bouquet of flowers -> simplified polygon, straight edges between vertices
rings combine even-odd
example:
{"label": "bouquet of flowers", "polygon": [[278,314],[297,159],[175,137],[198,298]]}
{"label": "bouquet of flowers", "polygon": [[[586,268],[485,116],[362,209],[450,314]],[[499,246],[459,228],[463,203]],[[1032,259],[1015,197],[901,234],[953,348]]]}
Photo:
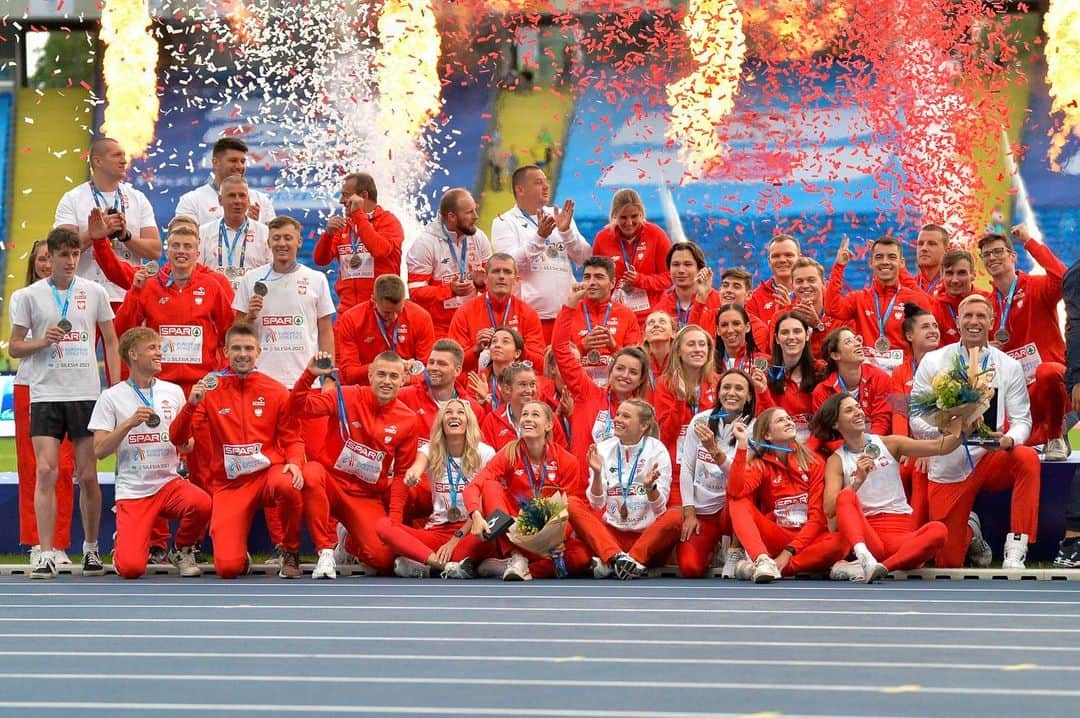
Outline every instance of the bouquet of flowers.
{"label": "bouquet of flowers", "polygon": [[561,492],[556,492],[546,497],[538,496],[522,503],[520,512],[507,533],[507,538],[516,546],[537,555],[550,555],[555,563],[557,572],[563,577],[566,573],[565,564],[562,559],[561,548],[565,541],[569,515],[566,496]]}
{"label": "bouquet of flowers", "polygon": [[910,397],[910,416],[920,416],[935,424],[943,432],[951,419],[958,416],[963,418],[965,431],[971,431],[977,428],[980,435],[989,430],[980,424],[981,418],[990,405],[994,390],[993,383],[995,371],[993,367],[984,368],[984,349],[976,347],[969,350],[961,348],[950,367],[933,378],[930,391]]}

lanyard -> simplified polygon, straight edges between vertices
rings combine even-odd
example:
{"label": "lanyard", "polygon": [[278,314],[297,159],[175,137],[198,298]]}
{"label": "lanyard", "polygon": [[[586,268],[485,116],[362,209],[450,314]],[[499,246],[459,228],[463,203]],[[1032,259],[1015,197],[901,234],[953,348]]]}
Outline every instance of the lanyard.
{"label": "lanyard", "polygon": [[1004,303],[1004,307],[1002,311],[1000,325],[998,331],[1006,330],[1005,329],[1017,286],[1019,275],[1015,273],[1014,279],[1010,287],[1007,298],[1002,298],[1001,294],[996,289],[995,292],[1000,301]]}
{"label": "lanyard", "polygon": [[491,393],[491,401],[493,409],[498,409],[500,405],[497,389],[497,380],[493,371],[489,369],[488,381]]}
{"label": "lanyard", "polygon": [[699,409],[701,390],[700,384],[687,396],[687,403],[691,410],[691,417],[697,414]]}
{"label": "lanyard", "polygon": [[610,438],[612,435],[612,426],[614,411],[612,400],[612,392],[608,389],[607,396],[608,411],[602,439]]}
{"label": "lanyard", "polygon": [[795,448],[783,447],[762,442],[757,442],[749,439],[748,443],[755,448],[762,448],[787,453],[791,453],[795,451]]}
{"label": "lanyard", "polygon": [[342,387],[340,381],[336,383],[339,432],[344,444],[351,438],[351,431],[349,425]]}
{"label": "lanyard", "polygon": [[546,483],[547,477],[546,447],[540,463],[541,477],[539,485],[536,482],[534,473],[527,449],[523,451],[523,461],[533,498],[534,497],[539,497]]}
{"label": "lanyard", "polygon": [[[299,261],[294,261],[292,265],[283,272],[277,273],[279,275],[268,281],[277,281],[289,274],[299,265]],[[266,273],[260,281],[266,282],[271,274],[276,272],[273,268],[272,262]]]}
{"label": "lanyard", "polygon": [[519,210],[523,217],[534,226],[538,228],[538,223],[536,219],[519,207]]}
{"label": "lanyard", "polygon": [[625,504],[628,498],[629,489],[633,482],[640,459],[645,446],[644,436],[641,440],[641,445],[638,450],[630,470],[628,481],[624,485],[623,480],[623,449],[621,443],[617,448],[617,457],[618,479],[619,487]]}
{"label": "lanyard", "polygon": [[446,473],[451,495],[451,508],[456,507],[458,503],[457,498],[460,486],[464,483],[464,476],[460,464],[447,454],[446,461]]}
{"label": "lanyard", "polygon": [[152,409],[154,408],[153,387],[153,379],[148,389],[149,395],[148,399],[134,382],[133,380],[129,379],[128,383],[142,403],[146,406]]}
{"label": "lanyard", "polygon": [[627,253],[625,240],[619,238],[618,242],[621,254],[624,260],[624,265],[627,270],[633,270],[634,268],[630,260],[630,256],[636,256],[640,240],[636,238],[633,242],[632,250],[629,255]]}
{"label": "lanyard", "polygon": [[958,317],[956,309],[950,304],[946,304],[947,309],[949,312],[954,323],[954,327],[958,330]]}
{"label": "lanyard", "polygon": [[233,261],[236,245],[245,234],[248,226],[247,218],[237,231],[231,243],[228,238],[228,231],[223,218],[219,225],[218,250],[218,266],[220,269],[223,265],[222,260],[223,248],[228,250],[227,258],[229,267],[237,266],[243,267],[245,259],[247,242],[245,241],[241,246],[241,251],[239,263],[234,265]]}
{"label": "lanyard", "polygon": [[396,320],[391,328],[390,334],[387,332],[386,327],[380,315],[376,310],[375,315],[378,329],[381,335],[388,347],[391,351],[397,352],[397,323]]}
{"label": "lanyard", "polygon": [[[587,331],[591,332],[593,328],[589,307],[587,303],[583,302],[582,307]],[[613,305],[609,299],[601,326],[606,328],[606,326],[611,314]]]}
{"label": "lanyard", "polygon": [[360,254],[360,248],[362,244],[359,238],[359,235],[354,228],[350,221],[347,226],[348,237],[352,254],[355,255]]}
{"label": "lanyard", "polygon": [[486,308],[491,324],[492,329],[496,329],[502,326],[508,326],[508,322],[511,308],[512,297],[508,297],[506,301],[506,305],[501,324],[496,324],[496,320],[493,307],[491,303],[489,295],[485,293],[485,300]]}
{"label": "lanyard", "polygon": [[844,392],[852,394],[854,398],[858,399],[858,395],[861,387],[861,377],[857,387],[856,387],[854,391],[850,391],[838,368],[837,373],[837,386]]}
{"label": "lanyard", "polygon": [[[990,356],[988,351],[984,353],[980,363],[980,368],[984,373],[988,367]],[[959,362],[961,367],[966,371],[968,364],[967,359],[964,354],[962,348],[961,349],[958,354]]]}
{"label": "lanyard", "polygon": [[934,280],[927,282],[927,285],[925,289],[925,293],[930,294],[941,281],[941,277],[940,272],[932,279]]}
{"label": "lanyard", "polygon": [[899,287],[886,309],[884,314],[881,313],[879,297],[877,293],[871,290],[874,298],[875,314],[879,330],[879,337],[886,338],[885,326],[899,295]]}
{"label": "lanyard", "polygon": [[507,403],[505,414],[506,412],[506,418],[511,427],[513,428],[519,439],[520,437],[520,430],[512,413],[511,406]]}
{"label": "lanyard", "polygon": [[747,355],[748,346],[745,342],[735,356],[728,355],[726,346],[720,341],[721,351],[726,371],[736,368],[742,369],[747,359]]}
{"label": "lanyard", "polygon": [[52,278],[48,280],[53,294],[54,300],[61,314],[61,319],[66,319],[69,307],[71,295],[75,282],[74,276],[70,282],[65,294],[63,302],[61,303],[60,295]]}
{"label": "lanyard", "polygon": [[[92,180],[90,186],[93,200],[97,209],[107,208],[108,204],[103,193],[97,188]],[[113,205],[112,210],[122,213],[126,213],[126,205],[119,187],[114,192]]]}
{"label": "lanyard", "polygon": [[451,256],[454,262],[459,268],[459,279],[464,280],[468,258],[468,245],[467,240],[462,240],[462,251],[460,257],[458,255],[454,245],[454,242],[444,224],[441,224],[446,238]]}
{"label": "lanyard", "polygon": [[682,307],[677,292],[673,291],[675,298],[676,316],[678,328],[681,329],[689,323],[689,319],[692,308],[693,299],[684,311]]}

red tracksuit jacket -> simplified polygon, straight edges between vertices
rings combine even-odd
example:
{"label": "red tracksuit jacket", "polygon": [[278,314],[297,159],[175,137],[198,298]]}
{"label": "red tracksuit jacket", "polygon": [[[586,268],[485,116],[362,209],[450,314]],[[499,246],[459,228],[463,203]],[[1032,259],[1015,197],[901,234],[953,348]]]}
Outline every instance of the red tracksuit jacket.
{"label": "red tracksuit jacket", "polygon": [[885,333],[891,348],[908,350],[908,345],[903,335],[904,307],[905,302],[912,302],[929,311],[933,306],[925,292],[911,286],[895,285],[886,288],[875,279],[870,288],[846,293],[844,289],[844,277],[845,265],[836,264],[831,272],[825,295],[825,305],[829,314],[840,320],[853,321],[855,333],[861,336],[866,346],[873,346],[880,333],[876,313],[874,298],[877,295],[880,311],[884,314],[895,296],[896,301],[885,319]]}
{"label": "red tracksuit jacket", "polygon": [[[633,288],[644,290],[648,296],[650,307],[658,301],[665,290],[671,286],[671,278],[666,266],[666,257],[671,245],[670,239],[660,227],[650,222],[645,222],[634,239],[627,241],[623,240],[621,233],[609,226],[601,230],[597,235],[593,244],[593,256],[606,256],[612,258],[615,264],[615,282],[618,283],[627,270],[624,252],[639,276]],[[651,308],[637,313],[637,319],[643,323]]]}
{"label": "red tracksuit jacket", "polygon": [[[370,221],[362,209],[356,211],[348,219],[353,228],[354,236],[360,243],[358,249],[371,254],[374,261],[374,277],[343,278],[340,270],[334,287],[339,297],[338,312],[342,314],[354,305],[372,299],[374,279],[383,274],[399,274],[404,236],[401,224],[393,214],[377,206]],[[324,231],[313,249],[313,259],[320,266],[328,265],[336,259],[347,264],[348,257],[352,255],[348,226],[333,234]]]}
{"label": "red tracksuit jacket", "polygon": [[[1017,286],[1006,324],[1010,339],[1003,348],[1006,352],[1033,343],[1038,348],[1041,359],[1045,362],[1065,363],[1065,347],[1056,306],[1062,299],[1062,279],[1067,268],[1046,245],[1030,240],[1025,247],[1031,256],[1047,273],[1041,277],[1022,272],[1018,272]],[[999,327],[1007,297],[1003,297],[996,291],[992,291],[989,296],[994,305],[995,321],[991,331],[991,340]]]}
{"label": "red tracksuit jacket", "polygon": [[[475,350],[476,336],[481,329],[508,326],[518,331],[524,339],[525,347],[520,361],[531,361],[538,369],[542,367],[545,350],[544,336],[540,320],[536,311],[517,297],[511,296],[509,300],[509,312],[506,301],[499,303],[486,293],[470,300],[456,310],[450,324],[448,336],[462,346],[465,354],[463,371],[472,371],[478,368],[478,354]],[[489,315],[488,301],[492,303]]]}
{"label": "red tracksuit jacket", "polygon": [[430,315],[421,307],[410,300],[405,300],[402,310],[393,326],[385,326],[386,338],[381,334],[372,299],[358,304],[339,316],[334,328],[336,361],[344,384],[368,385],[368,366],[378,354],[392,349],[387,338],[394,342],[398,355],[406,359],[417,359],[426,364],[435,339]]}
{"label": "red tracksuit jacket", "polygon": [[[527,472],[524,466],[526,451],[523,443],[519,449],[516,462],[510,463],[507,450],[500,450],[490,462],[480,470],[464,489],[463,496],[467,510],[471,513],[481,509],[481,498],[483,486],[486,482],[498,482],[513,499],[528,500],[533,496]],[[585,483],[581,478],[577,459],[567,451],[549,443],[545,450],[545,464],[548,472],[540,494],[548,495],[560,490],[568,496],[575,496],[584,499]],[[544,481],[539,472],[533,476],[537,483]]]}

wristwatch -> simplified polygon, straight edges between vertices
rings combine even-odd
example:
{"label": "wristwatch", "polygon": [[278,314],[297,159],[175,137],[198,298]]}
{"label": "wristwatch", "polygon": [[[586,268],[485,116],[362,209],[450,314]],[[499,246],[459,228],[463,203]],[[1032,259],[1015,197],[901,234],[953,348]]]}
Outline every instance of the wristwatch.
{"label": "wristwatch", "polygon": [[460,539],[464,538],[465,534],[460,528],[453,533],[453,537]]}

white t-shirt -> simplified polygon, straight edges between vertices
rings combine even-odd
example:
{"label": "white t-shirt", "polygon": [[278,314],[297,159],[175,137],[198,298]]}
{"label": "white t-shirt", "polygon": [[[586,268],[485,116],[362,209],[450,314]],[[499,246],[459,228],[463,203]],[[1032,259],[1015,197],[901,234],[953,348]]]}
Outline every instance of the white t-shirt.
{"label": "white t-shirt", "polygon": [[[879,436],[867,434],[866,439],[877,447],[877,456],[875,460],[875,468],[868,473],[866,479],[858,489],[857,494],[865,516],[872,516],[882,514],[910,514],[914,511],[907,501],[900,473],[899,465]],[[852,487],[857,468],[858,459],[862,452],[850,452],[845,445],[838,450],[841,460],[845,487]]]}
{"label": "white t-shirt", "polygon": [[[496,217],[492,224],[491,239],[494,251],[514,256],[520,277],[520,297],[536,310],[541,319],[554,319],[565,302],[571,286],[575,281],[572,271],[572,263],[581,264],[592,255],[591,248],[573,221],[567,233],[556,229],[546,239],[539,236],[535,217],[528,216],[517,206]],[[544,207],[545,215],[554,216],[555,207]]]}
{"label": "white t-shirt", "polygon": [[[223,220],[214,220],[200,226],[199,231],[200,239],[199,262],[212,270],[223,274],[228,277],[235,293],[239,285],[240,279],[248,269],[272,263],[273,258],[268,245],[268,230],[263,223],[251,220],[247,222],[243,237],[237,238],[237,229],[226,229],[226,234],[222,238],[221,231]],[[230,259],[229,246],[233,246]],[[231,267],[234,271],[227,271]]]}
{"label": "white t-shirt", "polygon": [[[444,466],[438,479],[431,479],[431,485],[433,509],[425,528],[451,523],[447,515],[452,503],[451,485],[447,478]],[[485,443],[481,442],[476,445],[480,460],[479,469],[489,463],[494,457],[496,452],[493,448]],[[456,491],[456,505],[463,515],[467,515],[463,494],[464,488],[475,476],[475,471],[473,475],[465,476]],[[418,452],[429,455],[430,445],[425,440],[422,445],[418,444]],[[430,479],[433,475],[430,465],[427,472]],[[461,457],[453,457],[459,467]]]}
{"label": "white t-shirt", "polygon": [[283,275],[272,271],[273,264],[252,268],[244,275],[236,291],[232,306],[236,311],[247,312],[256,281],[261,281],[269,288],[261,311],[254,321],[260,332],[262,354],[258,363],[258,370],[291,388],[303,372],[309,360],[318,350],[318,319],[335,314],[335,307],[331,298],[329,285],[325,275],[299,264],[294,271]]}
{"label": "white t-shirt", "polygon": [[[140,390],[149,401],[152,397],[153,408],[162,421],[157,427],[152,428],[143,423],[133,428],[124,438],[118,448],[115,483],[115,498],[119,500],[144,498],[155,494],[167,483],[177,477],[178,453],[169,438],[169,427],[185,402],[183,391],[178,385],[163,380],[155,379],[150,390]],[[136,412],[144,404],[128,381],[106,389],[96,403],[88,427],[92,431],[112,431]]]}
{"label": "white t-shirt", "polygon": [[[647,528],[665,511],[670,492],[672,469],[668,449],[657,439],[646,436],[637,444],[628,447],[622,445],[619,438],[614,436],[599,442],[596,446],[603,465],[601,471],[602,495],[597,496],[592,493],[592,473],[590,469],[586,493],[591,506],[602,510],[605,523],[621,530],[640,532]],[[660,471],[656,485],[659,490],[657,500],[650,501],[643,483],[653,465]],[[620,512],[625,500],[627,508],[627,518],[623,518]],[[620,479],[619,466],[620,453],[622,460],[622,473]]]}
{"label": "white t-shirt", "polygon": [[[29,385],[33,370],[34,365],[33,361],[36,354],[21,358],[19,361],[19,365],[14,378],[13,383],[17,385]],[[15,291],[12,295],[9,302],[9,323],[14,326],[17,313],[17,308],[20,302],[24,300],[26,288],[22,288]],[[27,332],[25,339],[33,339],[32,332]]]}
{"label": "white t-shirt", "polygon": [[73,327],[60,342],[36,352],[26,378],[31,390],[31,402],[72,401],[94,401],[102,393],[95,348],[98,323],[112,320],[114,316],[105,289],[97,283],[76,277],[67,290],[57,290],[60,306],[58,306],[50,279],[41,279],[26,288],[12,315],[12,324],[29,328],[29,333],[38,337],[44,336],[49,328],[56,326],[61,317],[61,306],[66,302],[68,306],[67,319]]}
{"label": "white t-shirt", "polygon": [[697,514],[712,515],[722,510],[726,503],[726,488],[734,455],[736,450],[732,424],[718,423],[717,443],[726,456],[723,466],[717,465],[710,452],[703,447],[693,428],[697,422],[708,423],[712,409],[695,414],[687,428],[678,454],[680,469],[680,487],[683,505],[693,505]]}
{"label": "white t-shirt", "polygon": [[[177,204],[175,215],[185,214],[194,217],[200,225],[219,220],[222,216],[222,210],[219,201],[219,191],[211,183],[207,183],[182,195]],[[276,217],[276,212],[270,197],[264,193],[249,187],[249,196],[250,204],[259,204],[259,216],[258,221],[264,225]]]}
{"label": "white t-shirt", "polygon": [[[157,226],[152,206],[144,194],[127,183],[121,183],[117,192],[102,192],[96,204],[90,183],[86,182],[75,187],[63,195],[57,206],[53,226],[69,225],[77,227],[80,233],[88,228],[88,217],[96,205],[104,212],[115,207],[126,216],[128,230],[137,238],[143,228]],[[93,256],[92,248],[88,248],[81,253],[76,275],[96,282],[106,287],[110,302],[122,302],[127,291],[106,279]],[[122,243],[113,240],[113,249],[121,259],[135,266],[140,265],[140,260]]]}

